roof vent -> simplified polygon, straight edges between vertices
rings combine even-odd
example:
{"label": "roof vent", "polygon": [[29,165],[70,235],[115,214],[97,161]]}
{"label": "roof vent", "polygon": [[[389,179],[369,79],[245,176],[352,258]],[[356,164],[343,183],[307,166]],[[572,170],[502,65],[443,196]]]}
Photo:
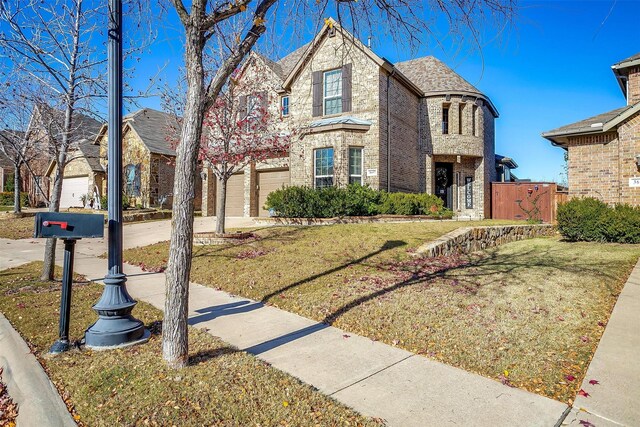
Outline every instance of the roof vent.
{"label": "roof vent", "polygon": [[594,123],[590,125],[593,128],[602,127],[603,125],[603,123],[601,122],[597,123]]}

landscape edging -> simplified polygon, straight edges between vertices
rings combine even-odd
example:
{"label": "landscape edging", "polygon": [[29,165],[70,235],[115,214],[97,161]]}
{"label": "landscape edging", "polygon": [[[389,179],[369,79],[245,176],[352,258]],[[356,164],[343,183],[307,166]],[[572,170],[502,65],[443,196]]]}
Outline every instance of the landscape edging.
{"label": "landscape edging", "polygon": [[485,226],[473,227],[465,227],[457,229],[446,234],[433,241],[422,245],[416,250],[415,255],[423,257],[434,257],[466,254],[511,242],[537,237],[551,236],[557,233],[554,225],[548,224],[529,224],[527,225]]}

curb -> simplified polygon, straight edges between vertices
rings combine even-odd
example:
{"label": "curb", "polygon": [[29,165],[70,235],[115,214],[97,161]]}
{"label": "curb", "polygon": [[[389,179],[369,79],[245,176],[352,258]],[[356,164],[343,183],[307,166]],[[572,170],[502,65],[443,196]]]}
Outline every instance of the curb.
{"label": "curb", "polygon": [[3,380],[7,385],[9,394],[18,406],[17,426],[24,426],[75,427],[76,423],[71,416],[53,384],[23,339],[11,325],[4,315],[0,312],[0,364],[4,369]]}

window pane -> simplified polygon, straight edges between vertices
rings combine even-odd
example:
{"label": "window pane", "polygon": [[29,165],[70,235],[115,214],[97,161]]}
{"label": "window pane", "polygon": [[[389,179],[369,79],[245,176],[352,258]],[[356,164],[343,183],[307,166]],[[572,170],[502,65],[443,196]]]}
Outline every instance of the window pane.
{"label": "window pane", "polygon": [[341,70],[333,70],[335,71],[324,72],[324,96],[327,97],[342,96],[342,74]]}
{"label": "window pane", "polygon": [[360,176],[350,176],[349,179],[349,184],[357,183],[358,184],[362,185],[362,177]]}
{"label": "window pane", "polygon": [[349,175],[362,175],[362,148],[349,148]]}
{"label": "window pane", "polygon": [[333,176],[329,177],[316,178],[315,183],[315,187],[318,188],[322,188],[329,187],[333,186]]}
{"label": "window pane", "polygon": [[340,114],[342,111],[342,99],[340,96],[339,98],[325,99],[325,115]]}
{"label": "window pane", "polygon": [[282,110],[282,115],[285,116],[289,114],[289,98],[290,97],[286,96],[282,98],[282,106],[281,104]]}

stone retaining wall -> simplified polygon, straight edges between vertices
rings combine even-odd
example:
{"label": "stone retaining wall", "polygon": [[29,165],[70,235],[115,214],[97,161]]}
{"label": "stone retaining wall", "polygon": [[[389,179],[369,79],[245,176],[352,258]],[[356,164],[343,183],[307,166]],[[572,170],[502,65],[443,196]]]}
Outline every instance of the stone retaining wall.
{"label": "stone retaining wall", "polygon": [[461,254],[465,254],[495,246],[520,240],[538,237],[555,235],[556,231],[554,226],[549,224],[541,224],[537,225],[484,226],[480,227],[463,227],[446,234],[435,240],[419,247],[415,252],[415,256],[430,257],[445,256]]}

